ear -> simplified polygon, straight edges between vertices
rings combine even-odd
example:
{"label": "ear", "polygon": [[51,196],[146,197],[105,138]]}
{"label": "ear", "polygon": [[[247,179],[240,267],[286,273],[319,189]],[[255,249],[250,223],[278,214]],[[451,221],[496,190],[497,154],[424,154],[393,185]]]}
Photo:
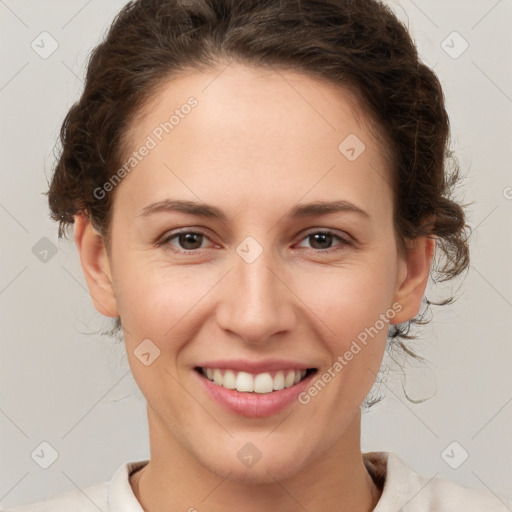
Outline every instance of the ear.
{"label": "ear", "polygon": [[419,312],[429,277],[431,265],[435,250],[435,238],[420,237],[409,242],[408,247],[404,254],[399,257],[399,268],[397,284],[394,301],[402,305],[402,309],[395,316],[390,323],[395,324],[405,322],[415,317]]}
{"label": "ear", "polygon": [[97,311],[105,316],[112,317],[118,317],[118,311],[112,283],[112,275],[106,249],[103,238],[92,225],[88,217],[82,212],[74,216],[74,238],[80,257],[82,269],[86,280],[93,304]]}

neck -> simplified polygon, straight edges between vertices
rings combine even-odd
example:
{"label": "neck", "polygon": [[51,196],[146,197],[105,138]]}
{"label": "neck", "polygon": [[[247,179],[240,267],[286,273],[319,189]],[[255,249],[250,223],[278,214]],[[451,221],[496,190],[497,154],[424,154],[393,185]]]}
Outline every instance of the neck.
{"label": "neck", "polygon": [[173,510],[202,511],[228,509],[240,509],[249,512],[265,512],[278,509],[283,512],[322,512],[326,510],[336,510],[340,512],[370,512],[375,508],[382,492],[367,472],[360,449],[360,412],[357,413],[339,440],[330,449],[301,470],[286,479],[269,483],[249,483],[231,480],[215,473],[198,462],[172,435],[155,412],[148,405],[148,416],[150,431],[151,458],[148,464],[130,477],[130,483],[137,499],[145,512],[169,509]]}

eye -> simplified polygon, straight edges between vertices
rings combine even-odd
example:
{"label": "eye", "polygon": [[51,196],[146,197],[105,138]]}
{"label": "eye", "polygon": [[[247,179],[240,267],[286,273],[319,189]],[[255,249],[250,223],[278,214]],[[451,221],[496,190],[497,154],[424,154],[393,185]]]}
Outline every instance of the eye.
{"label": "eye", "polygon": [[[305,236],[304,241],[308,240],[312,241],[312,249],[318,252],[327,253],[334,252],[332,251],[342,250],[344,246],[348,246],[352,245],[350,241],[340,236],[329,230],[318,230],[320,231],[311,232]],[[337,246],[332,247],[331,245],[335,239],[339,240],[341,243],[337,244]]]}
{"label": "eye", "polygon": [[158,242],[157,241],[157,246],[176,246],[170,242],[175,239],[177,240],[178,248],[173,250],[180,252],[194,251],[203,248],[202,243],[206,240],[210,240],[208,236],[202,232],[188,231],[183,231],[181,232],[175,233],[165,237]]}

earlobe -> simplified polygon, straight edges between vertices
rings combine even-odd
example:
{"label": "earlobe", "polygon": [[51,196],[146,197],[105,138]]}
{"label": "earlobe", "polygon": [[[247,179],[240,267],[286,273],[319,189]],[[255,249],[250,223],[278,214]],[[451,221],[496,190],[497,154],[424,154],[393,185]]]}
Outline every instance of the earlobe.
{"label": "earlobe", "polygon": [[419,312],[430,274],[430,270],[435,250],[435,238],[422,237],[412,241],[406,254],[400,258],[400,268],[398,273],[399,277],[398,279],[394,302],[399,303],[402,307],[401,311],[396,315],[391,323],[394,324],[405,322],[415,317]]}
{"label": "earlobe", "polygon": [[95,229],[86,215],[82,212],[74,216],[74,239],[79,253],[82,268],[95,309],[104,316],[113,317],[118,317],[118,311],[112,283],[112,276],[108,257],[103,238]]}

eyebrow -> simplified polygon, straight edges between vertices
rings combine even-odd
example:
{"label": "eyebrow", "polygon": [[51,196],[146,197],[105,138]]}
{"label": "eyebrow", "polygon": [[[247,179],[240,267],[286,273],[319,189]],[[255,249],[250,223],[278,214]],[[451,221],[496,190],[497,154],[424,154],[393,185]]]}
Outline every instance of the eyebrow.
{"label": "eyebrow", "polygon": [[[152,215],[159,212],[180,213],[206,218],[218,219],[220,221],[227,222],[227,217],[225,213],[217,207],[203,203],[190,201],[166,199],[144,207],[138,216],[145,217]],[[292,218],[301,218],[317,216],[343,212],[353,212],[367,218],[371,216],[364,210],[350,202],[342,200],[337,201],[320,201],[304,204],[299,204],[293,207],[285,216]]]}

